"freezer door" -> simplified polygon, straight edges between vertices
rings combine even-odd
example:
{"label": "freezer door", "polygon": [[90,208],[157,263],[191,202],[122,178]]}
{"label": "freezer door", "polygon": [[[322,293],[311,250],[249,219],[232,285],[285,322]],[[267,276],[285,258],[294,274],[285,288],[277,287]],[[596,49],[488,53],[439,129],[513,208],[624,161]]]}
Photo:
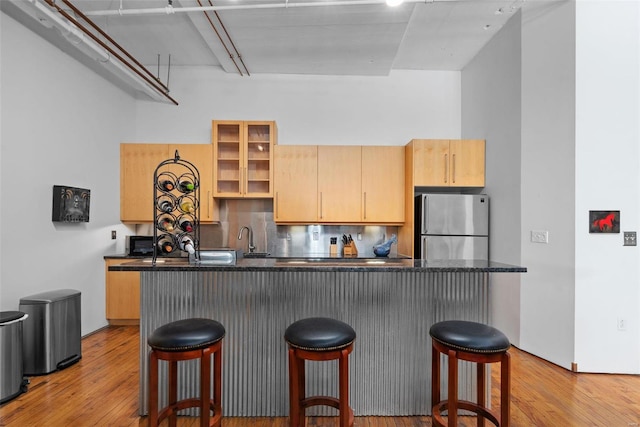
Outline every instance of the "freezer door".
{"label": "freezer door", "polygon": [[419,206],[419,218],[421,225],[421,235],[467,235],[488,236],[489,210],[489,197],[485,195],[430,194],[422,194]]}
{"label": "freezer door", "polygon": [[489,249],[488,242],[488,237],[464,236],[422,236],[421,241],[421,259],[426,260],[459,259],[474,260],[488,260],[488,253]]}

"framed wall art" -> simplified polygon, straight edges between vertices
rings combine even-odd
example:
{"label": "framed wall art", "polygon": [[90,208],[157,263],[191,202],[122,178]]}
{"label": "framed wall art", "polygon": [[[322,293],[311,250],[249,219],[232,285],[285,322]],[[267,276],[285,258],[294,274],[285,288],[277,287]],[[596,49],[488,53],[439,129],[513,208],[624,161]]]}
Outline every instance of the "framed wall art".
{"label": "framed wall art", "polygon": [[52,221],[57,222],[89,222],[90,200],[90,190],[81,188],[53,185],[53,198]]}
{"label": "framed wall art", "polygon": [[620,233],[620,211],[589,211],[589,233]]}

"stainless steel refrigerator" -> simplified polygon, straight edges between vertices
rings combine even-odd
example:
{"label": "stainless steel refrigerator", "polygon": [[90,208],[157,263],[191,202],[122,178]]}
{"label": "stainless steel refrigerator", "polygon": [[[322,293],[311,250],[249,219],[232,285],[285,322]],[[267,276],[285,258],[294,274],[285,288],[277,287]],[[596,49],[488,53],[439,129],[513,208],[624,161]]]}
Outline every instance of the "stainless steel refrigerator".
{"label": "stainless steel refrigerator", "polygon": [[415,258],[427,260],[446,259],[474,259],[489,260],[489,199],[487,195],[435,194],[422,194],[416,197],[415,227],[416,233],[415,240]]}

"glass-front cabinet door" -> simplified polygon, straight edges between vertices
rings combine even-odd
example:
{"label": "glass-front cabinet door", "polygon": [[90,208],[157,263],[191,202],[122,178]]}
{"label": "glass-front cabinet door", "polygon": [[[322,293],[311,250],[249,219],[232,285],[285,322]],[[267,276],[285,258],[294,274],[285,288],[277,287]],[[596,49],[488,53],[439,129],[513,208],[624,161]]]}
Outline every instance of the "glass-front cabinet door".
{"label": "glass-front cabinet door", "polygon": [[271,121],[258,122],[250,121],[213,121],[212,127],[214,151],[214,162],[216,169],[214,176],[214,196],[224,198],[267,198],[273,196],[273,146],[277,140],[275,122]]}

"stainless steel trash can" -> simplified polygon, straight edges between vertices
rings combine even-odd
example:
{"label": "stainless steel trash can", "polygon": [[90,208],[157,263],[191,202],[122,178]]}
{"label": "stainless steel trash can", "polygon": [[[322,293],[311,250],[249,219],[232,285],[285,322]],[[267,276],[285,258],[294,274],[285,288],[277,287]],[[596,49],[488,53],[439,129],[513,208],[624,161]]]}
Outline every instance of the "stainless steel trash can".
{"label": "stainless steel trash can", "polygon": [[23,322],[29,315],[19,311],[4,311],[0,313],[0,405],[27,391],[27,385],[28,381],[24,378],[23,367]]}
{"label": "stainless steel trash can", "polygon": [[66,289],[61,289],[24,297],[20,301],[19,309],[29,315],[24,324],[23,351],[24,371],[25,375],[40,375],[63,369],[81,359],[81,294],[78,290]]}

